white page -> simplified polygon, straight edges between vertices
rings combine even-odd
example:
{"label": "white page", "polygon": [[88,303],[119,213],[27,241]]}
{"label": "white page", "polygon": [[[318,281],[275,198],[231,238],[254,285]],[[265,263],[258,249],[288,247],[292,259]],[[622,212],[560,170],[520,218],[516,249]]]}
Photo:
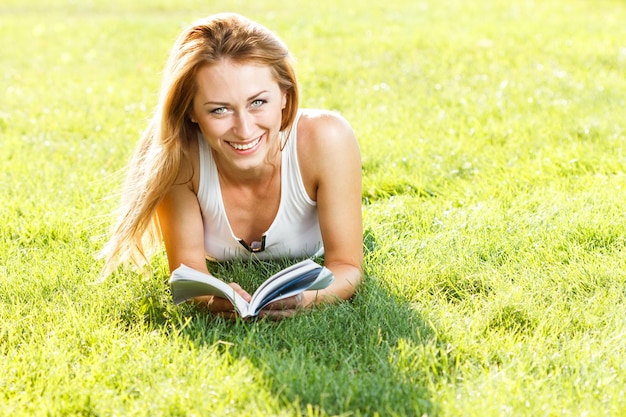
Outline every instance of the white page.
{"label": "white page", "polygon": [[170,283],[175,282],[179,296],[175,301],[176,304],[180,304],[191,296],[191,298],[201,295],[214,295],[229,299],[234,304],[236,309],[243,315],[248,313],[248,303],[230,286],[223,281],[215,277],[206,274],[182,264],[174,271]]}

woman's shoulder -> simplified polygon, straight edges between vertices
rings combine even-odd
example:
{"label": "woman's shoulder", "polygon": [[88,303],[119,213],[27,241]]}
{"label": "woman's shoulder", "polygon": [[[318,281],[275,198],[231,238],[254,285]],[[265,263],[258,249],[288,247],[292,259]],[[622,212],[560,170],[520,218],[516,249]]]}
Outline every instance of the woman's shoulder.
{"label": "woman's shoulder", "polygon": [[[306,157],[299,158],[302,173],[305,184],[312,184],[307,189],[315,189],[323,178],[329,178],[334,176],[338,168],[348,165],[352,166],[353,161],[360,161],[359,145],[351,126],[345,118],[336,112],[326,110],[306,109],[301,111],[297,129],[297,146],[298,154]],[[310,191],[309,195],[315,200],[316,192]]]}
{"label": "woman's shoulder", "polygon": [[321,109],[310,109],[301,109],[297,127],[298,138],[298,142],[305,142],[311,145],[316,144],[323,144],[327,145],[331,142],[335,142],[341,140],[351,140],[355,137],[352,128],[347,120],[339,113],[334,111]]}

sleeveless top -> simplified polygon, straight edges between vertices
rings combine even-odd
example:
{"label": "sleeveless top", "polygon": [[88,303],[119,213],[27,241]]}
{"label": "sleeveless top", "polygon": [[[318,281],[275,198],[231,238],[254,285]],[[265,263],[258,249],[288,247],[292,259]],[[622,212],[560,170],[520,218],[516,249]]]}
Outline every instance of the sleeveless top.
{"label": "sleeveless top", "polygon": [[304,186],[298,162],[297,147],[297,124],[301,114],[300,110],[290,129],[280,133],[282,139],[288,134],[286,145],[282,152],[280,204],[275,218],[269,228],[263,235],[262,242],[252,242],[251,247],[234,235],[225,211],[221,191],[217,168],[210,147],[202,135],[198,133],[200,168],[199,188],[197,196],[200,206],[203,221],[205,250],[207,258],[218,261],[224,261],[239,258],[247,259],[252,257],[260,259],[304,258],[323,255],[323,246],[318,216],[317,203],[309,197]]}

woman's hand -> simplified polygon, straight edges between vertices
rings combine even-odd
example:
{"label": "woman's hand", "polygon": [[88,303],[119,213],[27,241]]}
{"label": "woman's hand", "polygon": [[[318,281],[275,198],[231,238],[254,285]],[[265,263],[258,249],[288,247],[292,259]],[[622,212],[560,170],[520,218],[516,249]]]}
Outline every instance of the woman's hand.
{"label": "woman's hand", "polygon": [[299,294],[280,300],[271,303],[264,307],[259,314],[259,318],[267,317],[273,320],[277,320],[293,316],[295,314],[300,310],[305,307],[304,297],[303,293],[299,293]]}
{"label": "woman's hand", "polygon": [[[215,296],[204,296],[200,297],[193,298],[194,303],[212,313],[218,315],[231,319],[233,319],[238,316],[232,303],[228,299]],[[229,283],[228,285],[236,291],[246,302],[250,302],[252,296],[244,290],[238,283]]]}
{"label": "woman's hand", "polygon": [[[303,292],[291,297],[271,303],[261,310],[258,317],[261,318],[266,317],[272,320],[278,320],[292,316],[305,307],[304,297]],[[198,297],[193,300],[195,304],[214,314],[230,319],[234,319],[239,316],[233,305],[228,299],[215,296]],[[228,283],[232,288],[249,303],[251,296],[236,283]]]}

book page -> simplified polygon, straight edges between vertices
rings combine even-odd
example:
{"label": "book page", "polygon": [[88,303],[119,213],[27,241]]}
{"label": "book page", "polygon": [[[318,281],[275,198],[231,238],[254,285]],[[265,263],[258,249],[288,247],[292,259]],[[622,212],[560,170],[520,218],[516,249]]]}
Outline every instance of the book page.
{"label": "book page", "polygon": [[252,296],[252,301],[259,296],[257,295],[264,292],[268,286],[280,285],[305,272],[322,267],[310,259],[306,259],[302,261],[283,269],[266,280],[259,286]]}
{"label": "book page", "polygon": [[229,299],[242,316],[248,312],[248,303],[231,287],[226,283],[219,279],[196,270],[185,265],[182,265],[175,270],[170,279],[170,283],[172,294],[175,304],[179,304],[190,299],[201,296],[212,295]]}
{"label": "book page", "polygon": [[257,314],[263,307],[272,302],[284,299],[310,289],[314,289],[319,290],[327,287],[334,279],[332,272],[326,268],[313,263],[313,265],[304,265],[299,268],[291,269],[288,274],[274,278],[266,285],[255,292],[249,306],[251,314]]}

